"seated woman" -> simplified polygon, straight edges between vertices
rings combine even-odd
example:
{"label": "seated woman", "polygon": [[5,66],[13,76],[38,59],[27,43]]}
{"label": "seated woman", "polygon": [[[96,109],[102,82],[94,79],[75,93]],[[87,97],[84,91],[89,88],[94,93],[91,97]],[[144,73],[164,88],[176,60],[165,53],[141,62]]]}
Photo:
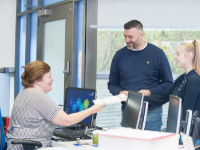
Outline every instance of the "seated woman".
{"label": "seated woman", "polygon": [[50,66],[42,61],[32,61],[28,65],[24,67],[24,72],[21,76],[22,80],[22,84],[25,88],[18,94],[15,100],[12,112],[7,134],[7,138],[8,150],[14,150],[23,149],[21,145],[15,145],[11,144],[11,141],[16,140],[24,139],[29,140],[33,140],[38,141],[42,143],[43,147],[49,147],[51,144],[50,139],[54,130],[55,125],[65,126],[69,126],[79,122],[90,115],[98,112],[102,110],[105,106],[94,105],[86,110],[76,113],[68,115],[59,107],[54,103],[46,93],[52,90],[52,83],[54,80],[51,76]]}
{"label": "seated woman", "polygon": [[186,115],[186,111],[189,109],[193,111],[198,110],[200,113],[200,50],[199,43],[196,39],[192,42],[186,42],[179,45],[175,58],[177,62],[179,68],[183,68],[185,71],[185,73],[178,77],[175,81],[171,87],[161,94],[160,95],[150,96],[146,96],[144,97],[144,101],[148,101],[150,106],[151,105],[158,105],[163,104],[169,101],[169,95],[171,94],[179,97],[182,98],[182,120],[185,120]]}

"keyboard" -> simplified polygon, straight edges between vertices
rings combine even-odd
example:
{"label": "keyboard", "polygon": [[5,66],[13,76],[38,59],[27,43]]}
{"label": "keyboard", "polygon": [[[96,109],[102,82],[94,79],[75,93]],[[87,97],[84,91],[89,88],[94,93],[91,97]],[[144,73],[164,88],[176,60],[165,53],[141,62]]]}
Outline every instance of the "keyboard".
{"label": "keyboard", "polygon": [[74,130],[67,128],[56,128],[53,133],[53,135],[59,137],[63,138],[68,139],[80,138],[85,136],[83,131],[79,130]]}

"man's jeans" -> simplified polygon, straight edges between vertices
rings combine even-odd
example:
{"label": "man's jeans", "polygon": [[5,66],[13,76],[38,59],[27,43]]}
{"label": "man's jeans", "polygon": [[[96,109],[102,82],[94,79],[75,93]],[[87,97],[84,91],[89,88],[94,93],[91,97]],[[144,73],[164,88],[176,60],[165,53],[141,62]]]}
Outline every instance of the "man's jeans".
{"label": "man's jeans", "polygon": [[[162,130],[161,129],[162,123],[163,125],[162,120],[162,112],[163,114],[162,105],[161,107],[151,110],[150,109],[147,113],[147,117],[145,126],[145,130],[158,131]],[[122,109],[122,119],[120,124],[122,125],[123,118],[124,114],[124,109]]]}

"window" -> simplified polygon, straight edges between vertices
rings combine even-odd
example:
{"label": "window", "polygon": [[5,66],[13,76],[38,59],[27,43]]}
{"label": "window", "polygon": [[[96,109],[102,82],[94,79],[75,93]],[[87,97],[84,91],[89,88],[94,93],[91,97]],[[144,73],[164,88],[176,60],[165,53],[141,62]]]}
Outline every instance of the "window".
{"label": "window", "polygon": [[[127,45],[125,44],[124,37],[124,28],[98,28],[97,41],[97,82],[96,86],[97,92],[97,98],[102,98],[111,96],[108,90],[107,85],[109,74],[110,67],[112,59],[116,51]],[[173,76],[174,80],[181,74],[185,71],[182,69],[177,67],[176,59],[174,59],[178,45],[185,41],[191,41],[200,37],[200,30],[192,29],[188,30],[184,29],[163,29],[145,28],[144,31],[145,34],[144,39],[148,42],[153,44],[161,48],[166,54],[169,61]],[[97,125],[105,127],[116,127],[120,126],[121,116],[121,103],[116,103],[118,104],[108,105],[102,112],[98,113],[97,120]],[[167,116],[168,112],[168,104],[163,105],[163,124],[162,128],[166,127]]]}

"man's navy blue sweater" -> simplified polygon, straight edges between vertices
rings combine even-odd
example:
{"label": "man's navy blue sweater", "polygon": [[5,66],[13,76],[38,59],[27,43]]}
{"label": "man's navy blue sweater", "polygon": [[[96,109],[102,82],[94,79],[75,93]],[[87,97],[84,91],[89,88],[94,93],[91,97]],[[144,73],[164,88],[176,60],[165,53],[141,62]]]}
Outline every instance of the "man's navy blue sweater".
{"label": "man's navy blue sweater", "polygon": [[[171,70],[169,64],[169,63],[165,54],[161,49],[149,43],[148,43],[145,49],[144,49],[140,51],[134,51],[130,50],[125,47],[117,51],[113,58],[111,66],[110,71],[108,86],[109,89],[112,94],[115,95],[119,94],[120,92],[125,90],[127,91],[131,90],[136,91],[138,91],[142,89],[146,89],[150,90],[151,94],[152,95],[156,95],[161,93],[171,86],[172,82],[173,82]],[[148,109],[154,109],[159,107],[161,107],[157,105],[156,106],[152,106]],[[125,107],[125,102],[122,102],[122,107]]]}

